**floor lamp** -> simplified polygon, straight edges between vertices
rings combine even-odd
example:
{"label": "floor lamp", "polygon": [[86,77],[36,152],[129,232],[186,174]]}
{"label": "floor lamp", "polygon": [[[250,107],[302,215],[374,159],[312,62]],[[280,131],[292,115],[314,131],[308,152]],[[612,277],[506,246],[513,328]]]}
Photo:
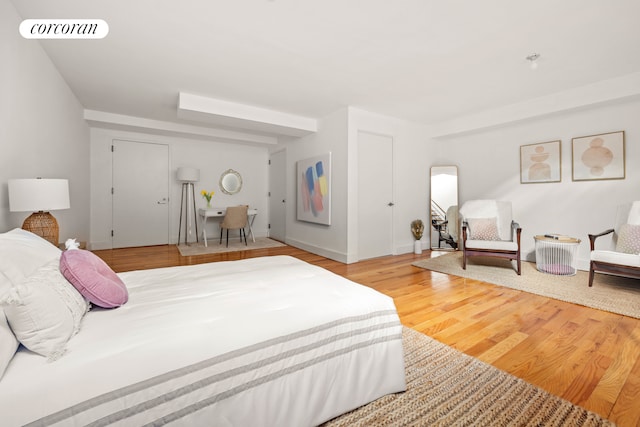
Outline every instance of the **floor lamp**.
{"label": "floor lamp", "polygon": [[194,182],[198,182],[200,173],[199,169],[187,167],[180,167],[177,171],[177,180],[182,182],[181,196],[180,219],[178,241],[178,245],[180,243],[183,219],[183,211],[185,214],[185,236],[184,241],[185,245],[189,244],[188,240],[192,230],[191,227],[191,219],[190,210],[193,209],[193,213],[196,236],[196,242],[198,242],[197,215],[195,201],[195,195]]}
{"label": "floor lamp", "polygon": [[68,179],[38,179],[10,179],[8,183],[10,212],[34,212],[23,221],[22,228],[44,238],[57,247],[59,243],[59,227],[56,219],[47,211],[66,209],[70,208]]}

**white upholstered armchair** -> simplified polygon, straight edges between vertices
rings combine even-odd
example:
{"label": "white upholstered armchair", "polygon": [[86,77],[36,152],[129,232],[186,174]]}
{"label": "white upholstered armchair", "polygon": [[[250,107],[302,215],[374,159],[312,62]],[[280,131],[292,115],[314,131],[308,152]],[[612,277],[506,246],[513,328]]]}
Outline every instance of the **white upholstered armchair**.
{"label": "white upholstered armchair", "polygon": [[521,275],[520,243],[521,231],[519,224],[513,221],[511,201],[483,200],[471,200],[464,203],[459,212],[462,224],[463,269],[466,269],[467,258],[473,256],[484,256],[505,258],[516,262],[516,274]]}
{"label": "white upholstered armchair", "polygon": [[[636,278],[640,278],[640,200],[618,206],[614,227],[598,234],[589,234],[590,246],[591,251],[590,258],[589,287],[593,285],[594,277],[596,272]],[[596,239],[612,233],[609,247],[605,249],[596,249]]]}

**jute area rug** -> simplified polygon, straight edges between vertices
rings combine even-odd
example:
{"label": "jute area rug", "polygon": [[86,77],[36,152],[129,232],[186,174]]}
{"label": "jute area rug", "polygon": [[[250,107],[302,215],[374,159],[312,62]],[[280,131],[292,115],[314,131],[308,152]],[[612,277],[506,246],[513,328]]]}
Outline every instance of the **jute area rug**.
{"label": "jute area rug", "polygon": [[417,261],[412,265],[439,272],[482,281],[589,307],[625,315],[636,318],[640,318],[640,280],[632,279],[601,274],[596,274],[592,288],[588,287],[588,272],[580,271],[574,276],[565,276],[553,275],[540,272],[536,269],[535,263],[522,262],[522,275],[518,276],[509,260],[486,257],[473,257],[468,259],[467,270],[462,269],[462,252],[458,251],[428,259]]}
{"label": "jute area rug", "polygon": [[535,386],[479,360],[458,351],[412,329],[403,328],[403,340],[407,388],[406,392],[388,395],[328,422],[325,427],[379,426],[613,426],[614,424],[598,415],[551,394]]}
{"label": "jute area rug", "polygon": [[229,245],[227,248],[225,237],[220,245],[219,241],[219,237],[208,239],[208,247],[204,247],[204,242],[194,243],[187,245],[181,244],[177,245],[179,251],[182,256],[191,256],[248,250],[270,248],[285,246],[285,244],[279,242],[265,237],[261,238],[256,238],[254,243],[250,238],[247,242],[247,245],[236,236],[236,237],[229,239]]}

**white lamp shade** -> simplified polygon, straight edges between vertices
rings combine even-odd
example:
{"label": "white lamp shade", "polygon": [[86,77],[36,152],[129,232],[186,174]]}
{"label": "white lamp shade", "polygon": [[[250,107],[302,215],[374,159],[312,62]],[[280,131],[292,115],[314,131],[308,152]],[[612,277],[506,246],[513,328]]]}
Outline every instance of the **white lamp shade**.
{"label": "white lamp shade", "polygon": [[20,212],[31,211],[29,212],[69,209],[70,205],[68,179],[10,179],[8,183],[10,212]]}
{"label": "white lamp shade", "polygon": [[199,169],[188,167],[180,167],[177,171],[177,180],[187,182],[195,182],[199,181],[200,173]]}

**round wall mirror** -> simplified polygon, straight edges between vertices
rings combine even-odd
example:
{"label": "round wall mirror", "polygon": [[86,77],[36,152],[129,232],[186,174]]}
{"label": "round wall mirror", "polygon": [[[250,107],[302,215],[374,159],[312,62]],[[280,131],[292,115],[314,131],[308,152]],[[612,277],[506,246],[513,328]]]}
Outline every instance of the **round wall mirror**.
{"label": "round wall mirror", "polygon": [[232,169],[229,169],[221,175],[219,184],[222,191],[227,194],[236,194],[241,190],[242,186],[242,178],[240,174]]}

